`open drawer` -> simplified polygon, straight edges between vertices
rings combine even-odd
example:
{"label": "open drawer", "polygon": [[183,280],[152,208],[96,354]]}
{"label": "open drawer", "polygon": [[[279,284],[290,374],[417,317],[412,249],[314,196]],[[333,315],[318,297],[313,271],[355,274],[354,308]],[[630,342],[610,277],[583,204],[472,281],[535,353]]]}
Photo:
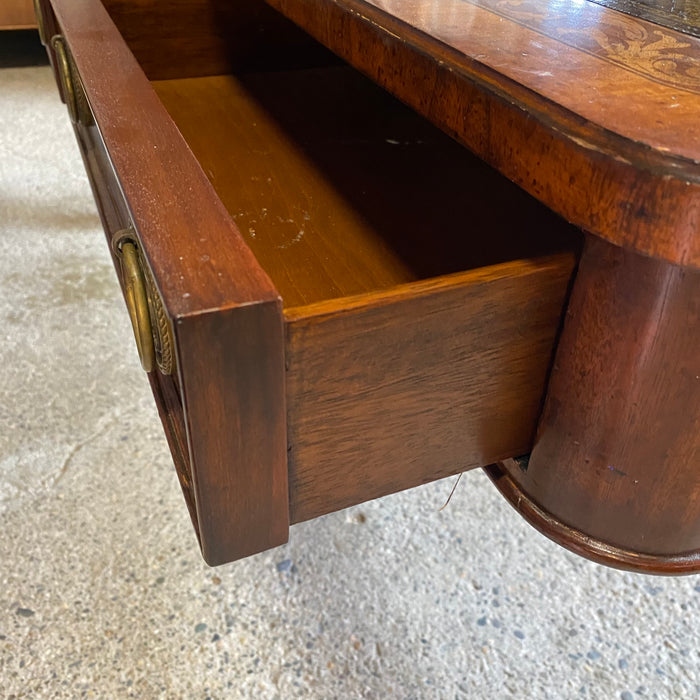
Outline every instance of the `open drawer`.
{"label": "open drawer", "polygon": [[[137,332],[157,361],[149,376],[204,557],[211,565],[226,562],[283,543],[291,524],[425,482],[527,452],[531,446],[553,350],[580,241],[580,233],[474,157],[448,137],[347,66],[341,65],[273,12],[253,2],[228,5],[225,32],[211,2],[194,3],[167,13],[140,1],[106,3],[122,33],[99,0],[39,0],[44,34],[74,126]],[[256,42],[236,41],[252,33]],[[260,50],[268,34],[270,52]]]}

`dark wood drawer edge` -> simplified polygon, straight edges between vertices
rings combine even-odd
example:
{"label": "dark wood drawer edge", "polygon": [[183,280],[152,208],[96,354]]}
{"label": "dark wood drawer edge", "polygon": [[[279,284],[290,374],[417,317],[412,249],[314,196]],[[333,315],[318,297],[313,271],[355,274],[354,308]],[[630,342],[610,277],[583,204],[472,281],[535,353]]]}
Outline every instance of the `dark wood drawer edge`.
{"label": "dark wood drawer edge", "polygon": [[[280,297],[246,245],[200,167],[98,0],[51,0],[56,17],[55,30],[63,36],[84,92],[94,124],[75,123],[76,133],[108,237],[121,227],[132,225],[174,331],[182,415],[177,408],[175,384],[156,383],[156,397],[191,512],[205,560],[212,565],[225,563],[287,542],[289,526],[284,378],[283,324]],[[230,419],[241,431],[231,430]]]}

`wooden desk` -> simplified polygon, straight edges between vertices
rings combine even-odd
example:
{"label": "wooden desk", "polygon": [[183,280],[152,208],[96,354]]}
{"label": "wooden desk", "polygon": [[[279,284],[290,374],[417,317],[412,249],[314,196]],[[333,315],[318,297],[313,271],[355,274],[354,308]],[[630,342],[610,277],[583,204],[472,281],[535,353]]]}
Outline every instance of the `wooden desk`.
{"label": "wooden desk", "polygon": [[[125,227],[136,246],[175,353],[176,373],[149,374],[206,559],[216,564],[285,541],[288,524],[474,466],[485,466],[499,488],[537,528],[574,550],[612,565],[671,573],[699,570],[700,512],[696,466],[700,457],[700,235],[700,41],[693,9],[664,13],[644,2],[617,3],[669,27],[589,2],[474,0],[449,1],[269,0],[271,6],[530,194],[530,199],[363,82],[259,2],[108,2],[51,0],[43,0],[46,38],[60,32],[77,98],[67,96],[108,236]],[[585,247],[567,295],[577,234],[535,200],[587,233]],[[292,222],[295,233],[259,222],[282,202],[273,215]],[[441,232],[439,237],[411,224],[424,216]],[[473,256],[486,239],[495,242],[487,256]],[[405,148],[398,160],[385,146]]]}

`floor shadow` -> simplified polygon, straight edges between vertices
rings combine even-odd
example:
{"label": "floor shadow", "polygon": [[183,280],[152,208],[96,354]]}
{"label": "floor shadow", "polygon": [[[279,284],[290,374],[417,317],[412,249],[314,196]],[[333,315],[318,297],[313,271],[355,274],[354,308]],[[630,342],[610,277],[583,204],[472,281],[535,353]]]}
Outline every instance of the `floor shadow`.
{"label": "floor shadow", "polygon": [[0,32],[0,68],[8,68],[49,65],[48,58],[45,50],[40,41],[37,30],[16,30]]}

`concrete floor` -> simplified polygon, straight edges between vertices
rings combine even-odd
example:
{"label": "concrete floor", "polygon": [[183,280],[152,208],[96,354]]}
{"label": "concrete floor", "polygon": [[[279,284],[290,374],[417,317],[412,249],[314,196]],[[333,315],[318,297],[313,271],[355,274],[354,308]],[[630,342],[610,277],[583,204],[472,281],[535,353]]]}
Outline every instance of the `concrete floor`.
{"label": "concrete floor", "polygon": [[479,472],[466,473],[447,509],[439,511],[451,489],[452,479],[350,509],[292,529],[290,544],[214,571],[202,562],[146,380],[139,367],[129,327],[79,154],[47,66],[0,69],[0,406],[0,698],[402,698],[700,698],[700,578],[662,579],[610,570],[575,557],[540,536],[516,515]]}

